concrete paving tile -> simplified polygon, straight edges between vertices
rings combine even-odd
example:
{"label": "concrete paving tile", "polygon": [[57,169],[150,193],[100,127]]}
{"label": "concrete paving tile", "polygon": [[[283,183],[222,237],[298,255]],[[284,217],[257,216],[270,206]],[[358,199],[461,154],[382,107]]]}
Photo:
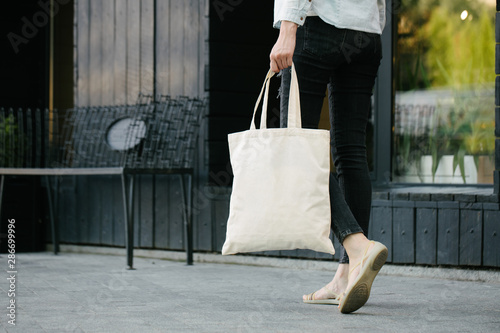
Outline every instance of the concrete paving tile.
{"label": "concrete paving tile", "polygon": [[[124,333],[129,332],[369,332],[450,332],[461,331],[490,332],[499,327],[498,300],[500,296],[500,284],[456,281],[427,278],[414,278],[380,275],[375,282],[370,299],[364,307],[350,315],[341,315],[335,306],[303,304],[301,294],[315,291],[332,278],[333,272],[294,269],[196,263],[192,267],[176,262],[135,258],[137,269],[130,271],[123,268],[123,258],[103,255],[67,254],[55,256],[49,253],[20,254],[25,265],[19,280],[19,327],[52,331]],[[0,278],[0,288],[5,289],[6,282]],[[5,263],[0,260],[0,272],[5,269]]]}

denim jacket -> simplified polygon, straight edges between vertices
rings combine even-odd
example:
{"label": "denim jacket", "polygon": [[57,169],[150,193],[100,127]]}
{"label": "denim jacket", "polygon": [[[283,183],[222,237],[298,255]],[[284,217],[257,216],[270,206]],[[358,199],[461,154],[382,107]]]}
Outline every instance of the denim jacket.
{"label": "denim jacket", "polygon": [[338,28],[342,28],[374,33],[381,34],[385,24],[385,0],[275,0],[274,11],[274,27],[279,28],[282,20],[291,21],[302,26],[307,16],[318,16],[324,21]]}

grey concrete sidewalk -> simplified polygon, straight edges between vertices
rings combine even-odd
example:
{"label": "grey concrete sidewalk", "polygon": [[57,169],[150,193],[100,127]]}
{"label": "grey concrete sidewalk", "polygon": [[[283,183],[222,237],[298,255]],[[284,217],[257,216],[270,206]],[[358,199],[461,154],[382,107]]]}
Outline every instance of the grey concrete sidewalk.
{"label": "grey concrete sidewalk", "polygon": [[370,299],[364,307],[350,315],[341,315],[335,306],[303,304],[300,295],[316,290],[332,278],[332,272],[313,270],[205,263],[187,266],[182,262],[153,259],[135,258],[135,270],[125,270],[123,256],[63,253],[57,256],[50,253],[35,253],[16,255],[15,305],[16,326],[8,325],[9,301],[8,291],[10,286],[6,254],[0,257],[0,287],[2,291],[0,306],[1,330],[8,332],[259,332],[500,332],[500,284],[384,275],[384,268],[375,281]]}

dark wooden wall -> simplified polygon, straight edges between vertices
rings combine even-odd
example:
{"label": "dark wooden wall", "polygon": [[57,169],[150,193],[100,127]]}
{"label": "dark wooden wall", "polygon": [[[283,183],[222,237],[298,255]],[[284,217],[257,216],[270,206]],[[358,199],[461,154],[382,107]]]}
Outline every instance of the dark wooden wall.
{"label": "dark wooden wall", "polygon": [[183,95],[195,97],[204,95],[205,60],[206,44],[208,33],[207,12],[208,0],[140,0],[117,0],[111,1],[77,0],[75,6],[75,106],[134,104],[139,93],[154,93],[174,96]]}

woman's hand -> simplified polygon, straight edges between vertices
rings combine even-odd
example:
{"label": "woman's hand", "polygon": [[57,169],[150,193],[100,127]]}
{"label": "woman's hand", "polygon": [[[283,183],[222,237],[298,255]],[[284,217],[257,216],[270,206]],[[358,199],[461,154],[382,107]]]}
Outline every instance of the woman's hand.
{"label": "woman's hand", "polygon": [[292,64],[293,54],[295,49],[297,24],[289,21],[282,21],[281,24],[279,36],[277,41],[272,49],[270,56],[270,66],[271,70],[277,73],[282,69],[289,68]]}

